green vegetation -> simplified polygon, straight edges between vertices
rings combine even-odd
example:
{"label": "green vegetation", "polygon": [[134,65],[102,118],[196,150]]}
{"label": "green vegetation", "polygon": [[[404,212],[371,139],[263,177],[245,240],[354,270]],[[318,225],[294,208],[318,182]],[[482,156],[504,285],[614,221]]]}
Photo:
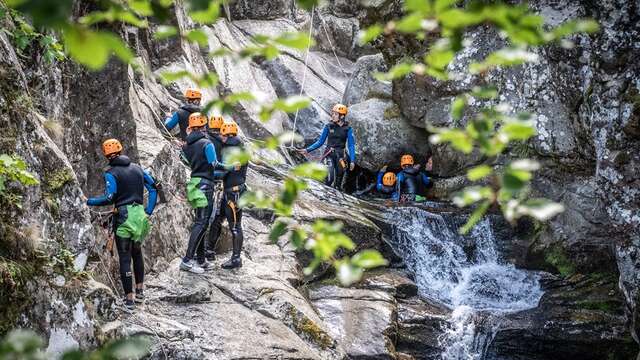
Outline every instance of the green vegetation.
{"label": "green vegetation", "polygon": [[[148,338],[139,336],[111,342],[107,344],[101,349],[89,352],[77,350],[67,351],[59,358],[69,360],[69,359],[80,360],[109,360],[132,359],[139,359],[147,355],[150,350],[151,343]],[[38,335],[31,331],[23,330],[14,330],[8,334],[0,343],[0,359],[19,359],[44,360],[49,358],[44,351],[44,342]]]}
{"label": "green vegetation", "polygon": [[12,156],[5,154],[0,154],[0,202],[21,208],[21,198],[18,190],[8,188],[11,182],[27,186],[36,185],[40,182],[26,169],[26,163],[20,158],[16,156]]}
{"label": "green vegetation", "polygon": [[[59,43],[56,37],[50,34],[45,34],[38,32],[31,24],[30,25],[18,11],[12,9],[7,12],[13,24],[13,29],[3,28],[2,30],[9,36],[18,52],[19,55],[26,56],[29,50],[33,50],[42,56],[46,63],[50,64],[56,61],[61,61],[66,58],[62,44]],[[0,10],[6,10],[2,3],[0,3]],[[0,13],[0,18],[3,17],[4,13]]]}
{"label": "green vegetation", "polygon": [[619,309],[620,303],[616,301],[605,301],[607,300],[600,301],[588,300],[584,300],[577,303],[578,307],[589,310],[597,310],[605,312],[610,312],[608,313],[614,312]]}
{"label": "green vegetation", "polygon": [[300,335],[308,338],[323,349],[329,348],[333,343],[332,338],[321,328],[314,322],[305,315],[299,312],[295,307],[291,306],[288,313],[295,331]]}
{"label": "green vegetation", "polygon": [[61,190],[63,187],[74,179],[72,170],[65,167],[50,174],[46,174],[44,181],[47,191],[51,193],[55,193]]}
{"label": "green vegetation", "polygon": [[15,326],[15,324],[20,314],[30,303],[30,297],[26,288],[27,283],[33,278],[36,272],[36,266],[30,262],[17,262],[1,257],[0,258],[0,306],[3,310],[0,319],[0,334],[4,334]]}
{"label": "green vegetation", "polygon": [[553,266],[559,272],[562,277],[567,277],[575,273],[576,271],[574,264],[569,260],[564,251],[559,244],[551,248],[545,255],[545,261]]}
{"label": "green vegetation", "polygon": [[388,107],[384,110],[383,117],[386,120],[394,119],[400,117],[401,113],[400,108],[396,105],[395,104]]}

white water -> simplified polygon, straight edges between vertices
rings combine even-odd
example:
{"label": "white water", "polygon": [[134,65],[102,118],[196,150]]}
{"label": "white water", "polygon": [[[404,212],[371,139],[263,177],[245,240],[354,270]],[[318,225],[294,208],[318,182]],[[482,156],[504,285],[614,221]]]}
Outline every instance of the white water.
{"label": "white water", "polygon": [[491,314],[519,311],[536,307],[543,293],[539,285],[537,276],[529,272],[517,269],[511,264],[506,263],[501,259],[495,244],[495,239],[489,220],[483,219],[466,238],[458,235],[456,230],[461,224],[459,219],[433,214],[419,208],[397,208],[389,211],[388,215],[396,225],[392,234],[396,250],[413,273],[421,295],[441,302],[450,307],[453,311],[449,320],[450,327],[439,337],[440,345],[444,350],[442,354],[442,360],[481,360],[499,325]]}

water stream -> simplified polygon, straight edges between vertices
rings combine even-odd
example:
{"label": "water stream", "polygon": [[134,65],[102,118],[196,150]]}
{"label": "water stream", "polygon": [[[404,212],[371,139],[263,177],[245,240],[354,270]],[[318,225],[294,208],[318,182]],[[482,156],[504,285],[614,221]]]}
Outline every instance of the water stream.
{"label": "water stream", "polygon": [[496,315],[501,313],[518,311],[536,307],[543,293],[539,285],[537,276],[533,273],[518,269],[503,260],[498,251],[491,223],[486,217],[466,236],[461,236],[456,232],[463,220],[456,214],[433,214],[419,208],[406,207],[390,209],[387,213],[396,225],[392,233],[395,248],[415,277],[421,296],[439,301],[452,309],[448,327],[441,335],[439,339],[443,360],[483,360],[485,352],[499,326]]}

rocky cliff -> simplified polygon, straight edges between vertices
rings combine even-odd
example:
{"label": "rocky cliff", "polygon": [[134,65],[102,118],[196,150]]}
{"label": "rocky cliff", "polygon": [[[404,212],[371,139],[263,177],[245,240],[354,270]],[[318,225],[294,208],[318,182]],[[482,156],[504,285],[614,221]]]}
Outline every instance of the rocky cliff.
{"label": "rocky cliff", "polygon": [[[67,61],[48,67],[37,54],[19,54],[7,34],[0,31],[0,94],[1,152],[21,155],[40,180],[40,185],[26,189],[21,208],[10,206],[2,215],[2,256],[12,260],[0,270],[13,280],[1,305],[7,310],[1,330],[28,325],[46,336],[51,354],[72,346],[95,347],[112,337],[144,333],[154,338],[153,358],[289,358],[302,359],[357,358],[437,359],[443,351],[442,332],[450,328],[451,308],[419,292],[416,277],[398,254],[393,234],[397,225],[384,204],[365,202],[315,183],[295,208],[295,218],[306,223],[318,218],[341,220],[359,248],[375,247],[392,260],[393,268],[372,272],[353,288],[338,287],[329,272],[303,277],[304,254],[296,254],[288,243],[270,244],[267,233],[273,217],[267,212],[249,211],[246,221],[245,267],[232,273],[218,270],[201,277],[178,272],[176,260],[184,252],[191,215],[182,191],[188,174],[161,124],[166,112],[176,108],[186,82],[163,86],[154,75],[166,70],[217,71],[222,84],[204,93],[209,99],[237,91],[260,91],[266,99],[305,93],[313,99],[312,106],[295,116],[280,114],[263,124],[253,103],[239,103],[233,111],[245,137],[260,138],[294,127],[308,141],[318,134],[334,102],[350,104],[349,118],[358,138],[359,165],[373,171],[405,152],[434,156],[434,167],[441,177],[433,194],[444,198],[465,183],[456,175],[487,159],[460,156],[447,147],[429,147],[425,125],[453,125],[448,113],[453,97],[481,80],[475,77],[447,83],[414,76],[390,84],[376,81],[370,74],[393,66],[402,55],[419,55],[425,48],[404,39],[385,38],[374,47],[357,45],[358,28],[398,13],[400,1],[330,1],[313,15],[298,9],[293,0],[270,0],[261,2],[237,1],[230,8],[230,17],[205,28],[211,49],[248,43],[251,35],[313,28],[317,44],[305,64],[306,53],[288,51],[274,60],[237,63],[205,55],[209,52],[183,40],[153,40],[153,29],[116,28],[152,73],[142,73],[113,60],[100,72],[89,72]],[[605,358],[630,359],[638,350],[640,287],[640,192],[640,155],[639,4],[611,0],[596,2],[533,1],[531,5],[552,25],[576,16],[594,16],[604,28],[597,36],[576,36],[573,50],[554,46],[538,49],[539,63],[507,71],[493,71],[488,78],[499,86],[502,100],[537,115],[538,137],[530,144],[511,153],[538,158],[545,165],[534,185],[537,192],[564,203],[568,210],[547,225],[523,223],[515,230],[503,223],[495,228],[504,232],[500,246],[508,260],[525,269],[542,270],[541,283],[545,292],[536,308],[500,316],[501,324],[486,349],[486,358],[505,359]],[[164,183],[166,197],[152,217],[153,229],[144,249],[149,278],[147,306],[127,317],[115,309],[118,287],[111,257],[102,250],[104,238],[95,215],[84,204],[86,197],[102,192],[101,170],[106,164],[98,147],[107,136],[121,139],[126,153]],[[482,26],[468,33],[473,45],[450,66],[462,67],[501,44],[499,35]],[[273,195],[285,171],[257,162],[250,167],[249,185]],[[183,32],[194,27],[178,1],[172,21]],[[10,30],[14,24],[6,15],[1,26]],[[451,209],[435,206],[428,211],[451,213]],[[290,158],[285,150],[268,156]],[[77,15],[85,10],[76,3]]]}

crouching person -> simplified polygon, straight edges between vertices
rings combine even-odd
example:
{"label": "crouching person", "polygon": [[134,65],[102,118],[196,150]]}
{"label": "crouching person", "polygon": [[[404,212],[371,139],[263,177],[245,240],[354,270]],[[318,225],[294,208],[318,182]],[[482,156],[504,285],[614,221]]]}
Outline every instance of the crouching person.
{"label": "crouching person", "polygon": [[[124,292],[126,296],[124,301],[125,309],[130,311],[134,310],[136,302],[140,303],[144,301],[144,264],[141,246],[150,228],[148,216],[152,214],[156,204],[157,194],[153,178],[137,164],[133,164],[127,156],[121,154],[123,149],[121,143],[115,139],[108,139],[102,145],[103,152],[109,162],[109,168],[104,172],[105,192],[103,196],[88,199],[87,206],[99,206],[114,204],[114,219],[113,223],[116,243],[119,259],[119,271]],[[146,210],[143,206],[144,188],[148,189],[149,197]],[[131,265],[132,260],[135,279],[135,295],[133,288]]]}

